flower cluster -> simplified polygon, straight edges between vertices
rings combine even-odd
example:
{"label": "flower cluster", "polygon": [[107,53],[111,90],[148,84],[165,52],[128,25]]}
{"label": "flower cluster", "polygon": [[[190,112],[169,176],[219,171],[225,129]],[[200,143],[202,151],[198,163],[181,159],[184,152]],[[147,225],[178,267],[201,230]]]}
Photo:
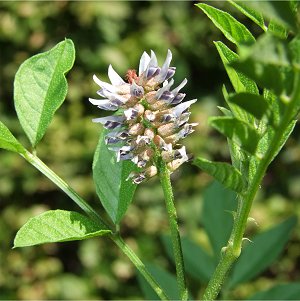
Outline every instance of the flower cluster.
{"label": "flower cluster", "polygon": [[170,67],[172,54],[169,49],[165,61],[160,68],[155,54],[152,50],[150,57],[145,51],[140,60],[138,73],[134,70],[129,70],[126,75],[127,83],[115,72],[110,64],[108,74],[111,84],[101,81],[95,74],[93,79],[101,87],[97,93],[103,99],[95,99],[89,98],[90,102],[102,109],[112,111],[117,111],[116,115],[93,119],[94,122],[100,122],[109,132],[104,139],[109,149],[117,152],[117,160],[132,160],[142,171],[130,174],[129,178],[137,184],[157,174],[157,168],[155,164],[155,152],[158,150],[162,159],[166,162],[168,168],[171,172],[178,168],[182,163],[188,160],[185,148],[177,143],[193,131],[193,127],[198,123],[187,123],[190,115],[189,108],[197,99],[182,102],[186,94],[179,92],[187,84],[186,78],[175,88],[171,88],[174,83],[172,77],[175,73],[175,67]]}

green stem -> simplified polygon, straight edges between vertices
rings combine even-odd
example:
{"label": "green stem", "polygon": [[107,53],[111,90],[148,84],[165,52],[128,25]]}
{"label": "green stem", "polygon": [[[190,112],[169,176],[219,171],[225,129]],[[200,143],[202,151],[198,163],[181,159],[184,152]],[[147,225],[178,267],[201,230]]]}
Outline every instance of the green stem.
{"label": "green stem", "polygon": [[295,77],[293,94],[288,104],[288,106],[275,133],[266,153],[261,160],[255,173],[255,175],[246,192],[239,196],[239,206],[236,214],[232,231],[228,244],[225,248],[225,251],[203,295],[203,300],[215,300],[219,293],[229,271],[233,264],[240,255],[242,247],[242,242],[246,227],[248,218],[254,198],[258,190],[269,165],[276,155],[278,150],[279,150],[286,131],[291,123],[296,114],[299,107],[300,99],[300,70],[295,70]]}
{"label": "green stem", "polygon": [[99,223],[99,222],[104,226],[108,227],[96,211],[83,199],[63,180],[56,174],[43,162],[36,156],[27,151],[24,156],[26,160],[43,174],[55,184],[71,198],[86,214],[96,222]]}
{"label": "green stem", "polygon": [[178,284],[180,292],[181,300],[188,300],[188,292],[186,284],[183,255],[180,236],[179,229],[177,221],[177,216],[176,209],[174,203],[174,198],[170,178],[170,173],[166,165],[162,160],[157,160],[160,161],[157,165],[158,167],[160,181],[164,192],[166,206],[168,214],[173,250],[175,260],[177,279]]}
{"label": "green stem", "polygon": [[[56,174],[45,164],[36,156],[27,151],[22,156],[31,164],[55,184],[69,196],[84,212],[100,226],[110,230],[113,232],[96,211],[82,198],[63,180]],[[126,255],[149,284],[161,299],[162,300],[169,300],[168,296],[164,292],[159,285],[146,268],[145,266],[134,252],[121,238],[120,236],[114,233],[109,236],[112,240],[122,251]]]}

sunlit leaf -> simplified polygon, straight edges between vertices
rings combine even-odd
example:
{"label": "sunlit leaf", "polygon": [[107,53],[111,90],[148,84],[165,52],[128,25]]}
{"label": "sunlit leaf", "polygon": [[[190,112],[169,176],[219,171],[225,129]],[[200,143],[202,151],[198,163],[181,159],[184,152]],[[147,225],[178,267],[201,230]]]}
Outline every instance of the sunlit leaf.
{"label": "sunlit leaf", "polygon": [[7,127],[0,121],[0,148],[15,152],[19,153],[24,154],[26,151],[22,145],[19,142],[13,135]]}
{"label": "sunlit leaf", "polygon": [[17,233],[14,242],[14,247],[23,247],[36,245],[45,243],[62,242],[68,241],[81,240],[97,236],[105,235],[111,233],[111,231],[96,223],[85,216],[76,212],[60,210],[50,210],[28,220],[28,222],[24,225],[21,228]]}
{"label": "sunlit leaf", "polygon": [[292,87],[293,75],[290,64],[289,52],[286,42],[270,35],[266,34],[259,38],[253,46],[241,48],[241,58],[238,62],[237,60],[231,62],[231,66],[257,82],[259,86],[273,90],[278,96],[284,89],[288,95]]}
{"label": "sunlit leaf", "polygon": [[251,33],[243,24],[238,21],[228,13],[208,5],[203,3],[199,4],[195,4],[212,20],[216,27],[220,29],[227,39],[234,43],[238,45],[241,44],[251,44],[255,42],[255,39]]}
{"label": "sunlit leaf", "polygon": [[56,111],[62,105],[67,93],[67,83],[65,75],[72,67],[75,59],[75,49],[72,41],[68,39],[61,42],[49,51],[36,55],[26,60],[20,67],[16,74],[14,84],[14,95],[15,107],[21,124],[33,147],[35,147],[44,135]]}
{"label": "sunlit leaf", "polygon": [[126,212],[132,200],[136,187],[137,186],[127,179],[130,173],[135,169],[135,165],[131,161],[125,160],[117,162],[116,153],[107,149],[107,145],[105,144],[104,137],[107,131],[103,129],[94,155],[93,168],[93,176],[97,194],[103,206],[114,223],[119,223]]}
{"label": "sunlit leaf", "polygon": [[262,12],[265,18],[273,20],[293,30],[296,30],[297,26],[296,17],[291,5],[290,1],[247,1],[247,5],[250,6],[258,11]]}
{"label": "sunlit leaf", "polygon": [[263,17],[261,13],[253,9],[246,4],[241,1],[226,0],[234,6],[246,16],[249,18],[259,26],[265,31],[267,30],[267,27],[265,26]]}
{"label": "sunlit leaf", "polygon": [[236,263],[231,277],[229,281],[229,286],[233,287],[242,282],[249,281],[262,272],[275,261],[282,252],[289,238],[291,232],[297,222],[296,217],[292,217],[287,220],[277,225],[270,229],[260,233],[255,236],[250,243],[248,243],[244,246],[240,257]]}
{"label": "sunlit leaf", "polygon": [[227,117],[211,117],[209,120],[210,124],[221,133],[233,141],[237,144],[243,149],[247,151],[252,154],[254,154],[260,137],[257,131],[252,127],[248,124],[242,121],[235,118]]}
{"label": "sunlit leaf", "polygon": [[248,92],[256,94],[258,94],[258,89],[254,81],[250,79],[242,73],[237,71],[233,68],[228,65],[236,61],[239,57],[236,53],[229,49],[226,45],[219,41],[214,43],[218,51],[231,82],[236,92]]}
{"label": "sunlit leaf", "polygon": [[242,192],[245,188],[245,184],[242,178],[242,176],[240,172],[234,167],[230,164],[221,162],[213,162],[199,157],[195,159],[193,163],[204,171],[211,175],[212,176],[226,187],[231,189],[237,192]]}

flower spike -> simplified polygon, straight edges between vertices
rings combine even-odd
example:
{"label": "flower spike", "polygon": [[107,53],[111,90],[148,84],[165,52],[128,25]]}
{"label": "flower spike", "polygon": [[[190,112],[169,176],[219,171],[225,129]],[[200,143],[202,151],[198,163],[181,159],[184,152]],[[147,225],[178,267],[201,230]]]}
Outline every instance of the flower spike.
{"label": "flower spike", "polygon": [[88,98],[92,104],[104,110],[117,111],[115,115],[93,119],[94,122],[100,123],[110,131],[106,134],[105,142],[110,150],[116,153],[117,161],[130,160],[140,168],[140,172],[132,172],[127,179],[138,184],[157,174],[156,160],[158,151],[160,158],[165,162],[168,169],[172,172],[189,159],[185,147],[177,143],[195,130],[196,123],[188,123],[190,114],[189,110],[191,105],[196,102],[196,99],[182,102],[186,94],[179,92],[187,83],[186,78],[176,87],[171,88],[175,82],[172,78],[175,73],[175,67],[170,67],[172,52],[168,50],[166,58],[161,68],[158,64],[156,55],[152,49],[150,55],[144,52],[140,59],[138,73],[133,69],[128,70],[124,81],[114,69],[109,64],[108,76],[111,83],[102,82],[95,74],[93,80],[101,87],[97,92],[101,99]]}

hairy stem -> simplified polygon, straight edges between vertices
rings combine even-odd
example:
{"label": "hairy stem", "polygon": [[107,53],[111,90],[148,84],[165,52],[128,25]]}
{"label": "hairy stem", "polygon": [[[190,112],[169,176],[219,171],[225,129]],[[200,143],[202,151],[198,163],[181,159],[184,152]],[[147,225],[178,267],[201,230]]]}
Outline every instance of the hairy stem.
{"label": "hairy stem", "polygon": [[291,124],[300,106],[300,70],[295,69],[294,91],[289,101],[285,112],[270,143],[267,151],[260,161],[254,177],[246,192],[239,196],[239,206],[236,214],[232,231],[228,245],[225,247],[225,251],[203,295],[203,300],[212,300],[216,299],[219,293],[229,271],[235,261],[240,255],[242,246],[242,242],[246,227],[248,218],[254,198],[258,190],[269,165],[276,155],[280,147],[286,131]]}
{"label": "hairy stem", "polygon": [[[112,230],[103,220],[97,212],[82,198],[63,180],[56,174],[44,163],[36,156],[27,151],[23,156],[26,160],[36,168],[62,190],[94,221],[101,227]],[[134,252],[122,239],[119,235],[114,233],[109,236],[112,240],[130,260],[145,279],[161,299],[162,300],[169,300],[168,296],[167,296],[139,258]]]}
{"label": "hairy stem", "polygon": [[174,198],[170,178],[170,173],[164,162],[161,159],[158,165],[159,175],[165,198],[165,202],[167,210],[169,221],[172,242],[176,268],[177,280],[180,292],[181,300],[188,300],[188,292],[186,284],[183,255],[180,236],[179,229],[177,221],[177,214],[176,209],[174,203]]}

